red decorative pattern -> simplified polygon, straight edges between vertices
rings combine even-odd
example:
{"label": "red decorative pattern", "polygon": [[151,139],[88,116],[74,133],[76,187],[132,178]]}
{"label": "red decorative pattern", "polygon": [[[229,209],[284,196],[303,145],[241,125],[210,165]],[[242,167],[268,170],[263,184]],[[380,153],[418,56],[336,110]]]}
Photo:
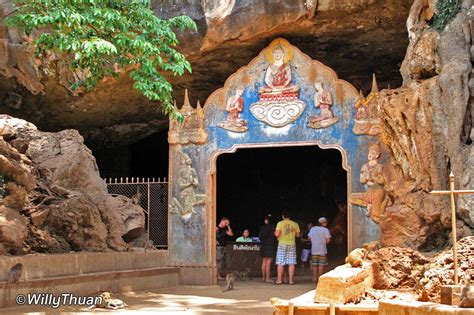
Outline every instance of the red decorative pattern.
{"label": "red decorative pattern", "polygon": [[292,93],[272,94],[261,94],[260,97],[260,102],[264,102],[285,101],[293,101],[298,99],[298,94],[297,92],[296,93]]}

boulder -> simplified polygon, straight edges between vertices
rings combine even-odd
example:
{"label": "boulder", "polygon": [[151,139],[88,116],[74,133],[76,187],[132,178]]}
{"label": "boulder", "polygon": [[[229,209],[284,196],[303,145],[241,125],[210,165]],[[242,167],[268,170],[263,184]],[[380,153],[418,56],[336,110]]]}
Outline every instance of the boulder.
{"label": "boulder", "polygon": [[125,197],[116,198],[108,194],[106,184],[100,177],[95,159],[89,149],[84,144],[82,138],[76,130],[66,130],[56,133],[41,132],[33,125],[6,115],[0,115],[0,125],[8,129],[8,142],[0,137],[0,172],[6,176],[7,182],[6,187],[7,195],[1,201],[3,224],[0,228],[0,239],[3,253],[32,252],[57,252],[73,250],[102,251],[110,250],[125,251],[129,248],[124,238],[129,241],[144,231],[144,216],[143,209]]}
{"label": "boulder", "polygon": [[119,214],[120,218],[123,223],[124,227],[125,227],[122,236],[124,240],[128,242],[137,238],[141,236],[145,230],[144,231],[145,221],[145,216],[142,208],[134,203],[128,198],[121,195],[110,195],[107,200],[107,208],[114,209],[115,213]]}
{"label": "boulder", "polygon": [[102,220],[101,213],[97,205],[85,196],[81,196],[73,196],[63,200],[56,204],[49,207],[49,214],[44,224],[53,234],[62,236],[70,245],[73,250],[104,251],[108,248],[107,243],[108,232],[106,224]]}
{"label": "boulder", "polygon": [[28,234],[28,220],[16,211],[0,204],[0,254],[15,253],[19,253],[22,247],[23,243],[26,239]]}

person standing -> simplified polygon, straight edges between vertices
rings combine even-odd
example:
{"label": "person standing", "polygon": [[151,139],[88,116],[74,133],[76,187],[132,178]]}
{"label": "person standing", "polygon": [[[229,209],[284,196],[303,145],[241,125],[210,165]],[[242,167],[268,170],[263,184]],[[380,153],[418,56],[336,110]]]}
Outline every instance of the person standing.
{"label": "person standing", "polygon": [[258,236],[261,242],[260,253],[260,257],[262,257],[262,264],[261,268],[262,272],[262,281],[270,283],[272,282],[270,278],[271,276],[270,269],[271,271],[271,263],[275,256],[277,240],[274,234],[275,230],[275,225],[270,222],[271,216],[270,214],[264,217],[264,225],[260,229]]}
{"label": "person standing", "polygon": [[300,236],[300,229],[298,224],[290,219],[290,215],[287,211],[283,211],[282,216],[282,221],[278,222],[276,227],[275,234],[278,240],[278,244],[276,260],[277,270],[277,280],[274,284],[282,284],[282,278],[285,265],[288,265],[289,279],[289,284],[294,285],[294,274],[296,262],[296,244],[295,239]]}
{"label": "person standing", "polygon": [[223,279],[223,277],[225,266],[227,250],[226,248],[227,242],[228,237],[233,237],[233,232],[230,226],[230,220],[224,216],[216,228],[216,244],[217,246],[216,251],[216,255],[217,269],[218,279]]}
{"label": "person standing", "polygon": [[311,269],[311,263],[309,259],[311,255],[311,242],[308,237],[309,232],[314,225],[315,224],[311,221],[307,223],[306,229],[302,231],[300,240],[301,240],[302,245],[301,264],[301,268],[304,269],[305,263],[308,262],[308,266],[311,271],[312,267]]}
{"label": "person standing", "polygon": [[308,237],[311,242],[311,261],[312,267],[313,281],[317,281],[324,271],[324,267],[328,265],[327,252],[327,246],[331,239],[331,235],[327,227],[328,223],[326,217],[321,217],[318,221],[321,226],[314,226],[310,231]]}

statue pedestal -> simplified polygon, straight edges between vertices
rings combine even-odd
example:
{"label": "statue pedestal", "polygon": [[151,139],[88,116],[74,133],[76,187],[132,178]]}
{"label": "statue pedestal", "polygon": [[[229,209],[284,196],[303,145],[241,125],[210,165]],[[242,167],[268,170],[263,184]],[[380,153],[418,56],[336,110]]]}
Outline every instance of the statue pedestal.
{"label": "statue pedestal", "polygon": [[348,264],[337,267],[333,270],[320,276],[317,286],[314,302],[319,303],[337,303],[344,304],[348,302],[356,300],[362,296],[366,291],[368,289],[373,287],[374,277],[373,264],[370,262],[363,262],[363,266],[354,268]]}

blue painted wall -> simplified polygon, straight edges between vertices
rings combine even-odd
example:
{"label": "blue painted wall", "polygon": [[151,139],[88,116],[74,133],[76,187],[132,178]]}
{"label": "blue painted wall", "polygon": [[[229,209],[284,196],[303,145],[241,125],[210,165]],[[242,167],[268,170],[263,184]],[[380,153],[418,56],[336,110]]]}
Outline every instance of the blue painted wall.
{"label": "blue painted wall", "polygon": [[[226,81],[224,88],[218,90],[211,95],[204,106],[206,131],[209,137],[205,145],[174,145],[170,147],[170,163],[172,163],[170,178],[170,198],[177,195],[179,191],[173,180],[173,170],[179,170],[179,161],[176,157],[179,150],[188,154],[193,159],[193,166],[197,171],[200,183],[199,193],[208,194],[208,203],[204,206],[196,206],[197,214],[188,220],[184,220],[178,216],[171,214],[170,225],[170,259],[177,264],[213,264],[213,258],[210,254],[211,240],[214,236],[214,207],[212,197],[212,182],[210,178],[218,154],[230,151],[237,146],[274,146],[321,144],[321,146],[337,146],[345,151],[350,181],[348,193],[366,191],[366,187],[359,182],[360,169],[367,160],[368,145],[376,140],[372,137],[354,135],[353,130],[355,110],[354,105],[358,96],[357,91],[348,83],[338,79],[332,70],[318,62],[313,61],[293,46],[294,55],[291,61],[293,83],[300,87],[299,98],[307,105],[302,115],[294,122],[284,127],[278,128],[272,127],[256,119],[250,111],[250,105],[259,100],[258,88],[264,84],[264,75],[269,63],[265,56],[266,49],[248,65],[240,70]],[[332,111],[339,120],[335,125],[321,129],[307,128],[307,117],[319,114],[320,110],[314,107],[315,81],[322,81],[333,97]],[[365,242],[379,239],[379,227],[365,214],[367,209],[354,206],[348,208],[352,215],[352,243],[349,247],[359,247]],[[236,88],[243,88],[244,109],[240,116],[247,121],[248,132],[238,133],[222,129],[217,125],[228,117],[225,108],[227,99],[233,94]]]}

